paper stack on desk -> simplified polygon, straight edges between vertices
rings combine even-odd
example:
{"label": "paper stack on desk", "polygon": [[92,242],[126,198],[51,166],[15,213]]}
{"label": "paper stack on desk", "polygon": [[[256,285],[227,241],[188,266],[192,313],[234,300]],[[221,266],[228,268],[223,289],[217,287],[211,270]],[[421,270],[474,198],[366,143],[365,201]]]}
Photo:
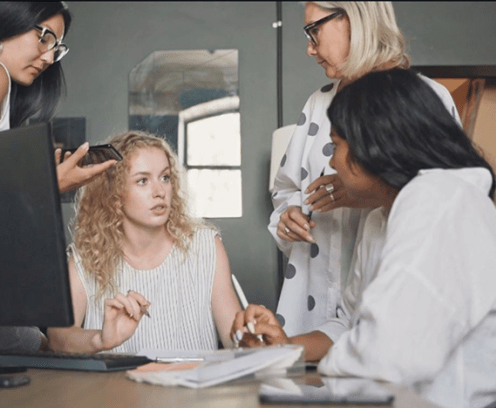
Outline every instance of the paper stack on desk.
{"label": "paper stack on desk", "polygon": [[128,378],[136,381],[167,386],[176,385],[194,388],[203,388],[219,384],[253,374],[258,376],[277,375],[284,375],[287,370],[299,362],[302,363],[303,347],[296,345],[284,345],[245,349],[246,348],[198,352],[185,352],[157,351],[147,350],[139,353],[157,361],[178,361],[174,363],[151,363],[150,367],[144,366],[127,372]]}

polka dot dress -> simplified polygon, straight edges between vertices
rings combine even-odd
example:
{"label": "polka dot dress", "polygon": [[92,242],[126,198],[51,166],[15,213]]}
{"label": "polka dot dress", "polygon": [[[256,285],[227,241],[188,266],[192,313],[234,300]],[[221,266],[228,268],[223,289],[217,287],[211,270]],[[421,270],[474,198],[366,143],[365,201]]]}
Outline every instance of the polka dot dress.
{"label": "polka dot dress", "polygon": [[272,197],[275,210],[271,217],[269,228],[279,247],[289,257],[284,276],[284,281],[277,311],[277,318],[288,334],[293,335],[310,331],[325,323],[328,319],[336,316],[336,308],[341,292],[341,283],[345,281],[354,245],[356,232],[362,210],[340,209],[324,213],[313,212],[312,219],[316,222],[316,226],[311,232],[317,242],[313,244],[304,242],[290,243],[277,237],[277,224],[282,213],[291,205],[301,206],[304,213],[308,213],[308,207],[302,204],[308,195],[304,193],[308,185],[321,175],[323,168],[326,174],[336,173],[328,164],[333,152],[333,146],[330,139],[330,124],[325,113],[336,92],[337,84],[331,83],[316,91],[308,100],[299,118],[296,129],[286,153],[281,160],[280,167],[275,179],[274,193]]}
{"label": "polka dot dress", "polygon": [[[338,82],[326,85],[312,94],[305,105],[297,123],[296,129],[276,175],[272,199],[275,209],[271,216],[268,228],[280,249],[288,258],[283,285],[277,310],[277,318],[289,336],[308,332],[317,329],[331,319],[337,317],[342,288],[346,284],[360,220],[368,215],[371,209],[359,209],[341,208],[325,213],[313,212],[312,219],[317,223],[311,232],[316,240],[316,245],[305,242],[291,243],[280,239],[277,235],[277,226],[281,214],[291,205],[300,206],[305,214],[309,212],[308,206],[302,204],[308,196],[304,192],[310,183],[320,176],[323,169],[326,175],[336,173],[329,166],[329,161],[333,153],[333,146],[330,142],[330,124],[326,112],[339,86]],[[461,123],[458,114],[448,90],[443,86],[427,77],[421,76],[435,91],[458,122]]]}

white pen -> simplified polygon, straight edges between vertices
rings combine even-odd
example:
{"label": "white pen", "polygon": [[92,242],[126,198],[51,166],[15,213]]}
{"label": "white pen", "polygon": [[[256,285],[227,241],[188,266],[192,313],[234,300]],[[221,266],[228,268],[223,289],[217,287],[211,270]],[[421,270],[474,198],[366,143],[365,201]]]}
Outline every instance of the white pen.
{"label": "white pen", "polygon": [[[245,311],[249,304],[239,283],[235,276],[231,274],[233,284],[239,300],[243,309],[244,309]],[[247,327],[250,333],[253,334],[255,333],[254,327],[252,322],[248,322]],[[260,334],[256,336],[263,344],[263,336]],[[236,339],[239,341],[242,339]]]}

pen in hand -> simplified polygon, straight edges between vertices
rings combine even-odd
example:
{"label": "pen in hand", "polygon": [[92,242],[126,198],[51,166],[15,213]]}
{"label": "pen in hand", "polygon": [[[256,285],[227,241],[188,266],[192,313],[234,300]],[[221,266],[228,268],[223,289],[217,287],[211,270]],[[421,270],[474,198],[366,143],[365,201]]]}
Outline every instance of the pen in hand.
{"label": "pen in hand", "polygon": [[[151,318],[151,316],[146,308],[140,304],[139,305],[140,309],[143,314],[149,318]],[[132,290],[128,290],[127,294],[128,293],[129,294]]]}
{"label": "pen in hand", "polygon": [[151,318],[151,317],[148,311],[144,306],[140,305],[140,309],[143,314],[149,318]]}
{"label": "pen in hand", "polygon": [[[308,216],[308,222],[310,222],[313,212],[314,211],[309,211]],[[320,174],[319,178],[323,176],[325,172],[325,167],[324,167]],[[317,190],[322,186],[320,186],[315,190]]]}
{"label": "pen in hand", "polygon": [[[235,276],[231,274],[232,281],[237,295],[243,309],[244,309],[245,311],[248,306],[248,302],[240,285],[238,281]],[[252,322],[248,322],[247,327],[250,333],[252,334],[256,333]],[[264,342],[263,337],[260,333],[257,337],[263,344]],[[236,339],[238,343],[241,339],[236,338]]]}

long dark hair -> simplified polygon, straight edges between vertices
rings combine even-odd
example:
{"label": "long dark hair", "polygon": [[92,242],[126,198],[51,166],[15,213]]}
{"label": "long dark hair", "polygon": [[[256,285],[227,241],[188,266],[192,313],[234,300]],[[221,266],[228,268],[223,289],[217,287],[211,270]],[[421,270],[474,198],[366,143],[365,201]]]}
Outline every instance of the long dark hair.
{"label": "long dark hair", "polygon": [[[20,125],[27,119],[38,113],[38,119],[42,121],[49,121],[54,114],[59,100],[66,89],[65,80],[60,62],[56,62],[49,67],[29,86],[23,86],[12,81],[10,120],[11,127],[16,127]],[[72,19],[65,2],[0,2],[0,41],[22,34],[34,28],[34,26],[57,14],[62,14],[65,24],[64,37],[67,33]]]}
{"label": "long dark hair", "polygon": [[388,71],[378,71],[370,73],[351,83],[338,92],[328,109],[327,113],[336,134],[348,142],[352,160],[356,160],[371,174],[380,178],[392,187],[400,189],[416,176],[419,170],[436,168],[451,169],[470,167],[483,167],[489,170],[493,180],[489,195],[493,199],[495,190],[495,177],[492,168],[473,145],[463,130],[448,111],[434,90],[415,72],[410,70],[396,68]]}

